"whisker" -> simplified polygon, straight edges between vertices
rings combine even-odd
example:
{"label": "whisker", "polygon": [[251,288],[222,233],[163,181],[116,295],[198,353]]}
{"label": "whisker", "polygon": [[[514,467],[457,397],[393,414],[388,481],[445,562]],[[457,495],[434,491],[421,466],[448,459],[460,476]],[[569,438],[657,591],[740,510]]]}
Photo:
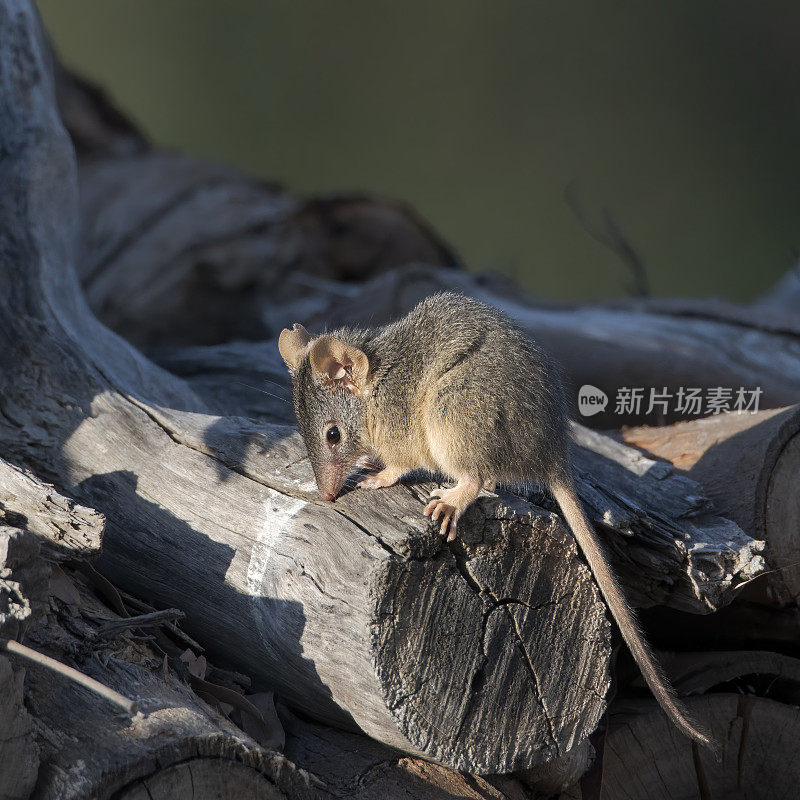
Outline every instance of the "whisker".
{"label": "whisker", "polygon": [[281,383],[274,381],[271,380],[267,378],[262,378],[260,379],[275,386],[282,389],[286,389],[287,388],[285,383]]}
{"label": "whisker", "polygon": [[272,397],[288,404],[290,404],[289,400],[267,391],[250,385],[239,381],[234,382],[238,384],[254,390]]}

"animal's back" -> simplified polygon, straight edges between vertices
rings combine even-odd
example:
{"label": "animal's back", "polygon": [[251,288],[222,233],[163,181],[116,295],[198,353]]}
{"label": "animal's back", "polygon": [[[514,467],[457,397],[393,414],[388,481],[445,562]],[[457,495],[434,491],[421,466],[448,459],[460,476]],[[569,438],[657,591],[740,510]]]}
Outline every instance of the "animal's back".
{"label": "animal's back", "polygon": [[467,471],[486,479],[509,480],[536,479],[563,464],[566,452],[566,428],[563,391],[559,373],[547,355],[503,313],[472,298],[450,292],[427,297],[404,318],[384,329],[379,336],[382,354],[391,353],[384,376],[386,388],[396,395],[401,381],[410,406],[423,409],[427,432],[440,452],[440,467],[452,475]]}

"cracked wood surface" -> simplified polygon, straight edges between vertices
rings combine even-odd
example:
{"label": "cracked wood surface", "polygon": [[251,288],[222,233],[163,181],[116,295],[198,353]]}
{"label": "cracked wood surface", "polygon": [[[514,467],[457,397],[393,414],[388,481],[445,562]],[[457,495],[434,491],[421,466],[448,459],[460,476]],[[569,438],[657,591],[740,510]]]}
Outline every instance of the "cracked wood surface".
{"label": "cracked wood surface", "polygon": [[687,703],[689,710],[721,734],[722,756],[718,764],[710,754],[700,750],[693,751],[690,743],[680,737],[657,706],[646,701],[632,702],[611,718],[611,729],[606,739],[603,772],[602,800],[675,800],[679,798],[737,798],[759,800],[765,797],[790,799],[796,797],[800,773],[800,761],[794,757],[800,732],[800,710],[797,706],[753,695],[719,693],[691,699]]}
{"label": "cracked wood surface", "polygon": [[[485,500],[473,510],[472,537],[463,554],[449,549],[426,527],[421,501],[408,489],[380,503],[356,493],[334,507],[315,501],[309,468],[294,430],[212,415],[207,402],[102,326],[88,310],[73,271],[77,204],[74,152],[58,118],[41,32],[31,6],[18,0],[0,2],[0,256],[0,276],[8,291],[0,297],[0,441],[9,462],[28,465],[107,516],[101,565],[118,585],[187,612],[188,627],[213,652],[272,685],[280,694],[315,717],[359,727],[380,741],[462,769],[490,773],[530,766],[566,750],[589,735],[603,711],[610,651],[609,628],[599,595],[568,534],[555,517],[521,501]],[[508,700],[519,701],[514,714],[506,713]],[[571,602],[551,602],[572,592]],[[408,599],[392,609],[392,597]]]}
{"label": "cracked wood surface", "polygon": [[54,561],[92,558],[100,552],[104,522],[103,515],[93,509],[81,505],[59,493],[54,487],[43,482],[31,474],[0,458],[0,523],[23,526],[40,537],[40,542],[49,558]]}

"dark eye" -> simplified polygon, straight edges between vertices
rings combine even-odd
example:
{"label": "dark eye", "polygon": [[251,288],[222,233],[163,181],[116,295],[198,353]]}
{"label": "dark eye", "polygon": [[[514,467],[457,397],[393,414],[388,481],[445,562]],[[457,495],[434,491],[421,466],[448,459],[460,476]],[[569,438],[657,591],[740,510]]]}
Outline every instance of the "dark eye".
{"label": "dark eye", "polygon": [[340,441],[341,437],[340,431],[337,426],[332,426],[327,430],[326,435],[327,442],[331,445],[335,445]]}

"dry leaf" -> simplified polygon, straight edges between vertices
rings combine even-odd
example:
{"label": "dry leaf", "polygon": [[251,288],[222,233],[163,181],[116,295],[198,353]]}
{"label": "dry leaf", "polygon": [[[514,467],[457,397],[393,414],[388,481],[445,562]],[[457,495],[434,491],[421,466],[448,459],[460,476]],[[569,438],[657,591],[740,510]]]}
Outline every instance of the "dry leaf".
{"label": "dry leaf", "polygon": [[68,605],[77,609],[80,604],[80,595],[72,578],[68,575],[57,565],[52,565],[49,587],[49,593]]}
{"label": "dry leaf", "polygon": [[186,663],[189,673],[194,677],[203,680],[206,675],[208,667],[206,658],[202,655],[196,656],[192,650],[187,648],[180,656],[180,661]]}
{"label": "dry leaf", "polygon": [[246,699],[261,712],[261,720],[247,713],[241,713],[241,728],[265,748],[282,751],[285,745],[285,733],[276,711],[273,691],[246,695]]}

